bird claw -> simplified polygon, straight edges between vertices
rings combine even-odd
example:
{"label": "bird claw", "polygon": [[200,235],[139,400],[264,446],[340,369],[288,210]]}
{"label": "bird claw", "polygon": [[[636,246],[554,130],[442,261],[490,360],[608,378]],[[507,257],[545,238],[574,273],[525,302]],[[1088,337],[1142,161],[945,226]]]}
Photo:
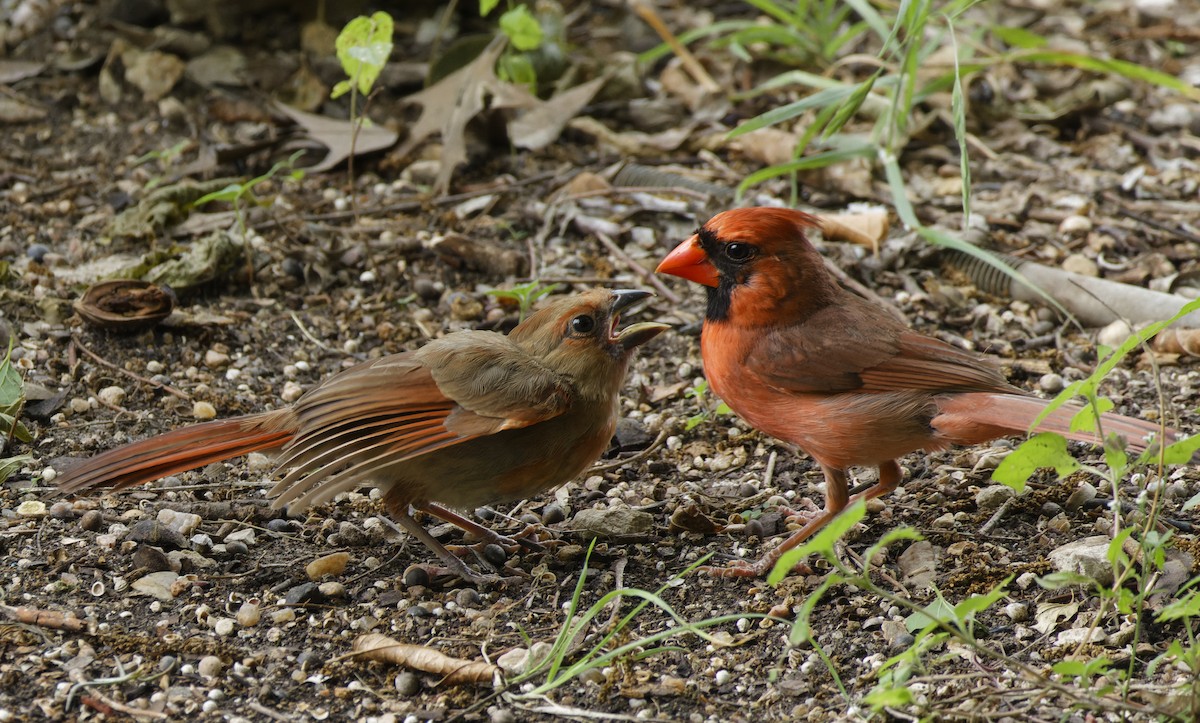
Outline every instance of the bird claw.
{"label": "bird claw", "polygon": [[[717,578],[755,578],[767,576],[775,567],[778,557],[769,554],[752,563],[741,560],[734,561],[723,567],[717,566],[704,566],[699,569],[703,572]],[[814,572],[807,564],[802,562],[796,564],[790,572],[808,575]]]}

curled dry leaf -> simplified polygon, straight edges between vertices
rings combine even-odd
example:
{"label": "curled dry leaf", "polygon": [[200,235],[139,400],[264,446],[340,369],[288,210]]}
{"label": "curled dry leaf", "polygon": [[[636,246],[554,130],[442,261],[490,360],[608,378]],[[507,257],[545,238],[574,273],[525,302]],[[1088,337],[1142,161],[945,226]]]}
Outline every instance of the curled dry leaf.
{"label": "curled dry leaf", "polygon": [[846,241],[869,247],[876,252],[881,241],[886,237],[889,226],[887,212],[882,209],[872,209],[863,212],[825,215],[821,216],[822,229],[826,239],[832,241]]}
{"label": "curled dry leaf", "polygon": [[174,308],[175,299],[169,291],[149,281],[121,279],[101,282],[91,286],[75,304],[76,311],[87,323],[102,329],[121,332],[134,332],[154,325],[168,317]]}
{"label": "curled dry leaf", "polygon": [[1200,357],[1200,329],[1192,328],[1168,328],[1159,333],[1151,342],[1151,347],[1157,352],[1184,355],[1194,357]]}
{"label": "curled dry leaf", "polygon": [[402,643],[382,634],[368,634],[357,637],[352,645],[352,654],[366,659],[392,663],[417,670],[443,676],[442,684],[491,683],[499,667],[485,662],[456,659],[429,647]]}

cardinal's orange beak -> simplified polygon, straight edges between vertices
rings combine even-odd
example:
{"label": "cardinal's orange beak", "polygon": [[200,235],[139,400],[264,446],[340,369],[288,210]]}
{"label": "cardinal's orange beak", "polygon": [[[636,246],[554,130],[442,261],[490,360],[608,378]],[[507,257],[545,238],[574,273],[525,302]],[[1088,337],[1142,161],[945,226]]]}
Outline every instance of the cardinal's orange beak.
{"label": "cardinal's orange beak", "polygon": [[694,235],[681,243],[664,258],[657,267],[656,272],[673,275],[711,287],[717,287],[719,280],[719,274],[702,247],[698,236]]}

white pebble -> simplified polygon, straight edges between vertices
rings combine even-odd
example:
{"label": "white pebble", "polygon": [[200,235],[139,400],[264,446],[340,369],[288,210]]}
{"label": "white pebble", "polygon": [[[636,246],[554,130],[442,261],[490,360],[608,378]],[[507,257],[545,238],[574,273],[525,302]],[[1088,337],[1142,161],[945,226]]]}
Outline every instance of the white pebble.
{"label": "white pebble", "polygon": [[296,401],[303,395],[304,391],[301,385],[294,381],[289,380],[285,382],[280,396],[283,401],[291,403]]}
{"label": "white pebble", "polygon": [[100,390],[97,395],[100,400],[107,405],[112,406],[121,406],[126,397],[126,392],[121,386],[109,386]]}
{"label": "white pebble", "polygon": [[376,280],[376,275],[374,271],[368,270],[361,273],[359,279],[360,283],[369,284],[373,284]]}
{"label": "white pebble", "polygon": [[158,374],[163,372],[166,366],[160,361],[156,360],[152,360],[146,363],[146,371],[151,374]]}
{"label": "white pebble", "polygon": [[217,415],[215,407],[210,403],[202,401],[194,402],[192,414],[195,419],[202,420],[209,420],[214,419]]}

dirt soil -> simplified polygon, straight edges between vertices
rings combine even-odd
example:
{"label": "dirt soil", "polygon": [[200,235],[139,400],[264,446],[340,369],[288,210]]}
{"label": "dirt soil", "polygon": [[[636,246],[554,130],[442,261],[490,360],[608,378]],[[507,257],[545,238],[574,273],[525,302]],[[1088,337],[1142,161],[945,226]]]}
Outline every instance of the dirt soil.
{"label": "dirt soil", "polygon": [[[129,719],[408,721],[598,719],[728,721],[865,719],[881,664],[913,644],[904,609],[890,598],[839,582],[810,611],[816,642],[788,643],[793,621],[833,568],[821,558],[777,585],[683,572],[709,554],[713,564],[756,558],[787,530],[778,507],[820,503],[822,475],[809,458],[725,415],[698,388],[703,291],[674,279],[648,280],[655,261],[731,199],[691,189],[624,189],[610,177],[615,164],[633,160],[730,188],[765,163],[752,144],[724,141],[728,127],[800,96],[792,86],[712,109],[672,94],[667,57],[632,74],[619,51],[646,50],[658,41],[621,2],[569,7],[565,47],[582,78],[610,65],[617,79],[578,113],[614,131],[657,134],[622,148],[578,122],[540,151],[511,147],[501,111],[483,113],[465,132],[467,157],[444,194],[430,195],[440,147],[437,136],[406,157],[391,149],[356,158],[351,188],[345,166],[287,181],[283,172],[253,190],[271,205],[247,207],[255,272],[249,280],[243,255],[178,293],[177,313],[153,328],[123,334],[85,324],[71,304],[122,259],[177,257],[213,230],[241,239],[231,205],[219,203],[115,234],[114,218],[188,177],[210,189],[257,176],[308,142],[270,103],[326,91],[341,75],[335,60],[301,50],[304,19],[287,4],[247,3],[172,18],[158,2],[48,3],[0,3],[43,14],[8,36],[8,59],[47,63],[27,78],[6,78],[5,97],[35,115],[6,106],[0,162],[0,331],[28,385],[31,444],[15,442],[2,455],[32,455],[0,488],[0,597],[0,721]],[[517,310],[486,292],[532,276],[563,291],[598,285],[658,289],[658,296],[633,318],[665,320],[676,328],[646,346],[627,381],[619,438],[594,470],[548,494],[478,514],[502,534],[543,523],[546,551],[467,553],[472,567],[499,566],[522,580],[476,589],[441,574],[426,547],[383,526],[379,499],[367,489],[293,516],[269,506],[270,460],[259,456],[214,465],[125,493],[62,501],[52,477],[72,459],[196,421],[279,407],[341,368],[465,328],[511,328]],[[909,525],[927,542],[895,541],[876,559],[871,579],[892,597],[955,604],[1008,579],[1006,597],[976,616],[977,647],[941,642],[905,673],[911,698],[878,715],[897,719],[1000,720],[1190,719],[1197,701],[1193,676],[1174,664],[1145,667],[1185,632],[1181,625],[1111,611],[1084,585],[1046,591],[1032,580],[1054,569],[1047,553],[1077,540],[1112,533],[1111,491],[1090,473],[1037,477],[1029,492],[1002,504],[989,473],[1018,439],[902,459],[907,478],[836,549],[851,569],[884,533]],[[1142,286],[1197,278],[1200,104],[1162,88],[1073,69],[998,65],[972,83],[973,239],[1005,253]],[[1044,395],[1090,373],[1096,361],[1095,331],[1064,324],[1040,305],[985,294],[895,219],[879,251],[833,242],[821,249],[849,278],[902,312],[915,329],[998,357],[1014,383]],[[985,3],[986,12],[1079,49],[1200,78],[1200,41],[1178,17],[1196,17],[1197,3],[1180,1],[1166,18],[1148,4]],[[656,591],[682,621],[732,617],[695,635],[638,643],[681,624],[653,605],[619,625],[638,600],[619,597],[570,640],[569,664],[596,646],[635,648],[542,693],[544,674],[513,684],[514,657],[555,641],[581,578],[580,612],[619,587]],[[1131,355],[1104,386],[1119,412],[1196,429],[1200,379],[1190,354]],[[961,230],[957,150],[944,108],[928,105],[901,161],[922,222]],[[404,137],[419,109],[400,100],[421,88],[435,3],[396,8],[397,46],[369,114]],[[355,639],[374,632],[465,660],[505,661],[507,681],[452,684],[441,674],[347,656]],[[851,164],[798,179],[803,208],[838,213],[854,202],[889,207],[888,185],[879,169]],[[1195,575],[1195,511],[1180,508],[1200,490],[1200,474],[1185,467],[1156,485],[1164,515],[1182,522],[1170,558]],[[1126,694],[1049,675],[1049,665],[1070,656],[1107,657],[1138,680]],[[170,59],[192,60],[217,44],[243,55],[235,84],[198,80],[194,68],[157,91]],[[786,67],[777,61],[741,62],[724,49],[698,44],[703,59],[726,86],[745,91]],[[590,543],[574,516],[588,508],[646,512],[650,526]],[[747,5],[663,9],[674,30],[754,15]],[[785,203],[790,185],[784,178],[751,188],[748,203]],[[182,534],[164,528],[163,510],[196,515]],[[457,528],[424,520],[447,545],[468,542]],[[470,8],[452,20],[459,34],[484,27]],[[1084,465],[1103,466],[1098,448],[1071,445]],[[1145,476],[1122,481],[1120,497],[1136,502]],[[346,117],[346,101],[313,104],[315,112]],[[311,580],[305,566],[332,553],[324,573]]]}

